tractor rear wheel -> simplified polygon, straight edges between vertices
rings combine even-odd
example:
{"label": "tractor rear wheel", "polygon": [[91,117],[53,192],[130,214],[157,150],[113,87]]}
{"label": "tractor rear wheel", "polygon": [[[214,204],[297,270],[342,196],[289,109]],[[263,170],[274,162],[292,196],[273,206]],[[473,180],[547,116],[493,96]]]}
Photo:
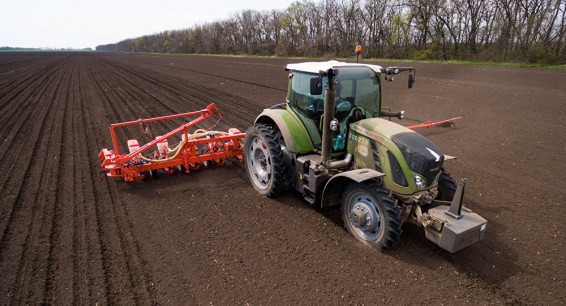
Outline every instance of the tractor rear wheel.
{"label": "tractor rear wheel", "polygon": [[278,195],[288,187],[288,178],[290,170],[281,142],[282,138],[280,132],[267,125],[261,124],[255,124],[247,130],[244,142],[244,149],[243,153],[246,166],[246,171],[253,187],[260,193],[269,197],[274,197]]}
{"label": "tractor rear wheel", "polygon": [[455,180],[451,177],[450,173],[442,169],[439,179],[438,184],[439,194],[437,198],[440,200],[447,201],[452,201],[453,198],[455,194],[455,192],[457,188],[457,184]]}
{"label": "tractor rear wheel", "polygon": [[346,187],[341,200],[341,207],[342,217],[346,228],[356,239],[370,247],[380,250],[388,249],[394,246],[400,239],[402,231],[402,213],[401,208],[397,205],[397,201],[392,195],[390,191],[384,188],[382,184],[375,182],[370,183],[352,183]]}

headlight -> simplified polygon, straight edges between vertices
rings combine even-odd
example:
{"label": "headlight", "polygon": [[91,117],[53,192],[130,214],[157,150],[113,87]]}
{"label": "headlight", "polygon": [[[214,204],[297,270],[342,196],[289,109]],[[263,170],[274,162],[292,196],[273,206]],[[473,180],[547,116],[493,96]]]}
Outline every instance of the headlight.
{"label": "headlight", "polygon": [[425,188],[426,185],[425,181],[420,175],[413,173],[413,177],[417,187],[420,188]]}

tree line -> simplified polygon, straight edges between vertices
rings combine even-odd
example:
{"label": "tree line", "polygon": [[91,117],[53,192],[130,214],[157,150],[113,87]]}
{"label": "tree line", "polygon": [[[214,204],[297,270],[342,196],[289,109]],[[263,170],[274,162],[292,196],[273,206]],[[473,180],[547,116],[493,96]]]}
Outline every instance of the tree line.
{"label": "tree line", "polygon": [[363,57],[370,58],[507,61],[553,64],[566,64],[566,28],[565,24],[566,0],[323,0],[319,1],[303,0],[292,4],[285,10],[258,11],[254,10],[244,10],[224,19],[180,30],[173,30],[121,41],[117,43],[97,46],[96,51],[257,55],[272,56],[351,57],[356,44],[364,45]]}

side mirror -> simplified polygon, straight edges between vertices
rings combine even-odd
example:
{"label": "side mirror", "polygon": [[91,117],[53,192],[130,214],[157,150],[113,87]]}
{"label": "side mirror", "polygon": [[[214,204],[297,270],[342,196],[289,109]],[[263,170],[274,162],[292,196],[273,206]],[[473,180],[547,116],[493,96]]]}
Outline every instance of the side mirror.
{"label": "side mirror", "polygon": [[313,95],[321,95],[322,93],[322,89],[321,78],[319,77],[314,77],[310,79],[310,94]]}
{"label": "side mirror", "polygon": [[393,112],[385,111],[381,111],[381,116],[384,117],[388,117],[392,118],[393,117],[397,118],[401,120],[404,119],[405,113],[405,111]]}
{"label": "side mirror", "polygon": [[410,73],[408,77],[408,88],[410,89],[412,88],[415,81],[414,74],[412,73]]}

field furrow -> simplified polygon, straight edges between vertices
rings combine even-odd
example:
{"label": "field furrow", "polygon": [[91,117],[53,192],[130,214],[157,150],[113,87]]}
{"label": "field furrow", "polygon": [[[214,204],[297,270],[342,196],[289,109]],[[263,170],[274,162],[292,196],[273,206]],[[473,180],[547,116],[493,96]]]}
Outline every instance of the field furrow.
{"label": "field furrow", "polygon": [[[103,256],[107,277],[107,289],[109,302],[123,303],[129,300],[134,300],[140,303],[153,300],[151,285],[151,274],[144,268],[144,264],[139,254],[136,238],[129,223],[127,213],[124,209],[124,205],[120,201],[120,197],[111,186],[108,180],[93,180],[95,208],[101,237],[100,241],[103,251],[107,250],[119,253],[112,256],[103,252]],[[119,95],[112,91],[116,84],[110,76],[109,72],[105,70],[97,70],[95,75],[91,69],[99,66],[89,66],[92,87],[89,91],[89,100],[99,104],[94,108],[90,108],[87,122],[91,123],[95,129],[106,130],[107,125],[99,125],[95,119],[98,114],[110,114],[110,118],[117,120],[116,115],[122,113],[126,104],[120,103],[113,104],[112,101],[122,101]],[[100,148],[102,135],[90,134],[88,138],[89,148]],[[126,293],[116,294],[125,290],[122,288],[128,288]]]}
{"label": "field furrow", "polygon": [[[38,179],[30,176],[31,170],[38,165],[41,166],[43,161],[37,158],[42,155],[38,152],[44,149],[44,143],[49,141],[46,136],[50,132],[50,127],[52,123],[48,116],[53,114],[53,98],[49,99],[56,94],[56,89],[59,85],[61,76],[58,70],[51,79],[45,82],[40,86],[41,83],[32,83],[29,87],[43,88],[40,95],[37,95],[32,101],[27,114],[21,117],[13,117],[20,121],[21,126],[16,130],[9,130],[11,126],[3,126],[3,129],[7,129],[6,134],[14,137],[7,137],[1,145],[2,161],[0,167],[3,173],[10,173],[1,177],[2,188],[0,191],[0,196],[3,200],[5,204],[0,209],[2,221],[0,247],[6,239],[7,225],[12,222],[16,208],[22,205],[21,197],[26,196],[29,192],[28,188],[30,180]],[[12,104],[17,104],[22,101],[17,100],[13,100]],[[17,144],[10,140],[18,138]]]}
{"label": "field furrow", "polygon": [[[53,212],[56,202],[57,195],[54,191],[59,177],[58,164],[62,154],[61,141],[61,125],[65,112],[65,100],[62,96],[62,89],[68,86],[70,65],[62,63],[56,75],[57,82],[51,95],[43,96],[50,102],[46,105],[46,109],[37,109],[36,111],[48,111],[44,126],[40,126],[41,132],[35,146],[40,150],[29,159],[33,159],[29,170],[30,174],[28,182],[20,190],[25,195],[16,197],[22,201],[15,204],[17,209],[10,220],[2,241],[11,244],[22,245],[21,251],[14,253],[8,252],[4,258],[14,263],[18,263],[16,277],[13,290],[13,302],[18,305],[29,301],[40,303],[44,301],[46,276],[49,263],[48,255],[51,233],[51,225],[54,217]],[[27,224],[22,232],[21,224]]]}

